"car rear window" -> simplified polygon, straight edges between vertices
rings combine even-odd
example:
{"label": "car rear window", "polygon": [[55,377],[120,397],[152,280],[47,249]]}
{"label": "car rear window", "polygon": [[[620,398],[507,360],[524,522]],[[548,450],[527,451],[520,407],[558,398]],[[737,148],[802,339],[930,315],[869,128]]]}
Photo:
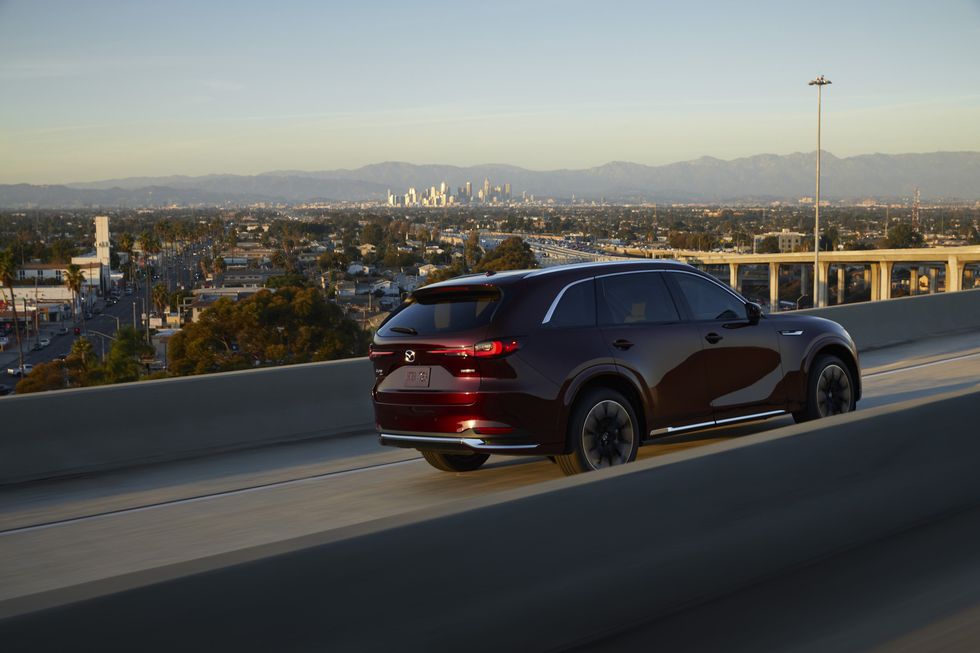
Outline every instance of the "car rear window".
{"label": "car rear window", "polygon": [[465,289],[458,290],[448,288],[435,291],[418,293],[407,305],[391,317],[379,330],[380,336],[429,335],[467,331],[487,326],[501,301],[500,291],[495,288]]}

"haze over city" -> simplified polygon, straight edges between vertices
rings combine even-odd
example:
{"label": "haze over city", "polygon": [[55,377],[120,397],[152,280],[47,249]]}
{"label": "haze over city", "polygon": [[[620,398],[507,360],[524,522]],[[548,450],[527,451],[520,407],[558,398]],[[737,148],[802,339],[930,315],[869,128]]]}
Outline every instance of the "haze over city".
{"label": "haze over city", "polygon": [[722,2],[680,6],[669,3],[499,2],[488,5],[438,2],[291,3],[226,2],[202,3],[0,2],[0,82],[3,88],[0,183],[49,184],[146,175],[252,174],[272,170],[351,168],[388,160],[461,165],[499,162],[535,169],[587,168],[620,159],[655,166],[707,155],[727,159],[764,153],[813,152],[815,92],[805,82],[821,72],[834,81],[824,92],[824,148],[842,157],[860,154],[980,150],[980,70],[980,4],[966,0],[935,3],[893,2],[799,4],[770,1],[747,7]]}

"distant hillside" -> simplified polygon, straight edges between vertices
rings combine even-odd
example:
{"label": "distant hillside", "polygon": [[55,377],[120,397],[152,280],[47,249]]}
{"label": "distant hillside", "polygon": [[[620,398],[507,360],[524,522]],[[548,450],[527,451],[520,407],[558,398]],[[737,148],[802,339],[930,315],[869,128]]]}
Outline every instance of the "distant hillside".
{"label": "distant hillside", "polygon": [[[589,169],[538,171],[500,164],[465,167],[387,162],[357,168],[322,171],[276,171],[255,175],[230,175],[139,177],[52,186],[0,185],[0,207],[157,206],[172,204],[236,204],[258,202],[303,202],[317,200],[382,200],[388,188],[399,194],[411,186],[420,190],[445,181],[454,189],[472,181],[475,193],[487,177],[495,184],[510,183],[515,196],[525,191],[539,197],[607,199],[611,201],[712,202],[790,200],[813,194],[815,152],[784,155],[764,154],[726,161],[710,157],[660,166],[613,162]],[[980,200],[980,152],[945,152],[893,155],[875,154],[838,158],[825,151],[822,162],[824,196],[829,199],[892,198],[909,197],[918,186],[925,200],[947,199]]]}

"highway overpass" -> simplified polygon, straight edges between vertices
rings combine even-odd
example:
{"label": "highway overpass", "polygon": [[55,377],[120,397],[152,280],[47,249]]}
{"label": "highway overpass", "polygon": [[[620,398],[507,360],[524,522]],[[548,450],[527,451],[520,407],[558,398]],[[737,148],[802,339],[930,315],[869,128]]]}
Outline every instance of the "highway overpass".
{"label": "highway overpass", "polygon": [[[821,252],[818,273],[818,300],[815,305],[821,307],[828,306],[830,269],[864,267],[863,274],[872,301],[892,299],[893,275],[895,265],[907,265],[909,269],[909,289],[912,295],[917,294],[921,276],[927,278],[928,293],[953,292],[978,286],[980,246],[858,250]],[[686,250],[660,250],[617,248],[608,248],[613,254],[680,260],[702,268],[706,266],[728,266],[728,282],[733,288],[741,289],[744,269],[750,266],[766,266],[768,273],[769,305],[778,310],[781,272],[788,267],[799,267],[801,279],[800,288],[811,289],[810,275],[814,267],[814,252],[762,254],[740,254]],[[838,291],[837,296],[838,303],[844,303],[844,274],[837,274]]]}
{"label": "highway overpass", "polygon": [[[229,648],[367,650],[554,650],[578,646],[627,650],[658,645],[668,650],[851,650],[979,641],[980,561],[972,544],[980,531],[977,420],[980,414],[980,290],[819,309],[849,327],[862,349],[865,396],[854,414],[797,426],[787,418],[664,439],[642,449],[636,465],[567,479],[546,459],[497,459],[475,474],[453,475],[433,471],[412,451],[379,449],[370,430],[370,366],[362,359],[0,399],[0,637],[5,650]],[[46,417],[66,416],[69,428],[53,427]],[[71,419],[80,414],[99,415],[98,423]]]}

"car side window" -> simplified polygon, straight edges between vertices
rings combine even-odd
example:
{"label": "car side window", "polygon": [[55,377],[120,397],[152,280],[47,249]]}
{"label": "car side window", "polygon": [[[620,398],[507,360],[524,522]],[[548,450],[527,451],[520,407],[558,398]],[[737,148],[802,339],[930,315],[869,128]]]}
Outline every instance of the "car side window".
{"label": "car side window", "polygon": [[550,319],[545,326],[552,328],[583,327],[595,326],[596,320],[596,313],[594,281],[590,279],[568,287],[562,295]]}
{"label": "car side window", "polygon": [[694,321],[708,320],[731,320],[745,318],[746,314],[745,304],[734,295],[718,285],[708,280],[692,274],[674,274],[674,278],[689,306]]}
{"label": "car side window", "polygon": [[679,321],[679,315],[662,277],[662,273],[650,272],[615,275],[599,279],[599,320],[601,325],[619,325],[665,323]]}

